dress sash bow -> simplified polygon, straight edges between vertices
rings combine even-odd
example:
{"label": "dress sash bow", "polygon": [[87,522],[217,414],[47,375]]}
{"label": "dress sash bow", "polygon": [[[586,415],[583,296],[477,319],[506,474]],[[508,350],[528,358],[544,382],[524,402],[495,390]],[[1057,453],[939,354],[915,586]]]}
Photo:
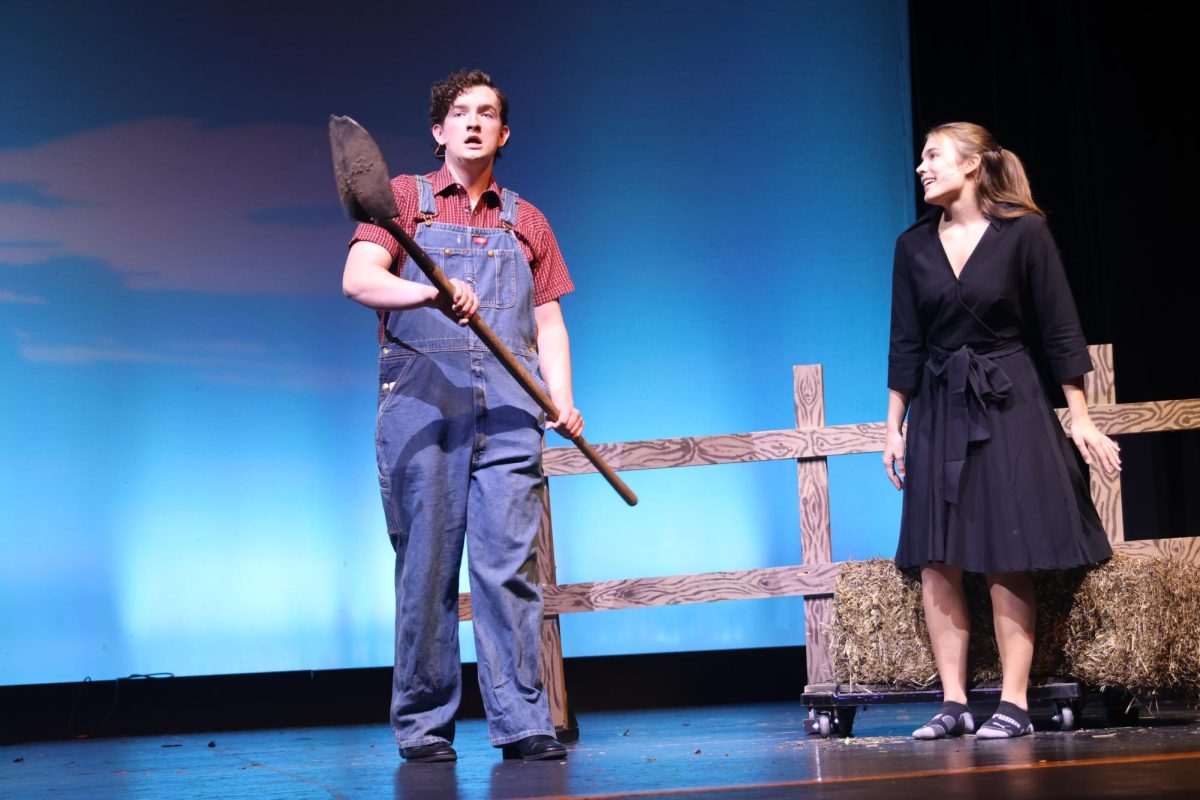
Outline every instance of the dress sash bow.
{"label": "dress sash bow", "polygon": [[986,407],[998,405],[1007,398],[1012,387],[1009,377],[993,359],[1019,352],[1024,346],[1019,340],[980,351],[965,345],[953,351],[933,351],[926,363],[926,368],[934,376],[945,381],[947,387],[946,426],[943,465],[945,501],[956,505],[959,499],[962,474],[970,444],[989,440],[991,436]]}

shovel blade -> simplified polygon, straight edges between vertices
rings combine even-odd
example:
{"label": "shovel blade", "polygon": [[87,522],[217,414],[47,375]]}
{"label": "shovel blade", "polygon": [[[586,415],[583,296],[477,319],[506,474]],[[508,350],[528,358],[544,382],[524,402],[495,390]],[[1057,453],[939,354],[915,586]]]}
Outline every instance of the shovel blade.
{"label": "shovel blade", "polygon": [[349,116],[330,116],[329,131],[335,177],[343,208],[350,218],[363,222],[369,222],[393,218],[398,215],[387,166],[377,144],[366,130]]}

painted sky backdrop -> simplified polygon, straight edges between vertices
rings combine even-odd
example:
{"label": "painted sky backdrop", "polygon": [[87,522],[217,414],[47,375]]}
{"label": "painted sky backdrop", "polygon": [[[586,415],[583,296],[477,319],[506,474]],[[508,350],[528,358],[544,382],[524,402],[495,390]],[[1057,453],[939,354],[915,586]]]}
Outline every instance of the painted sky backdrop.
{"label": "painted sky backdrop", "polygon": [[[391,556],[377,495],[373,453],[375,358],[374,315],[340,296],[340,269],[353,225],[343,218],[334,188],[325,126],[329,113],[353,115],[375,135],[394,173],[435,170],[426,116],[429,85],[457,67],[485,67],[510,96],[512,137],[497,178],[537,204],[553,224],[578,289],[563,302],[572,338],[577,398],[594,442],[791,427],[791,365],[824,363],[829,424],[882,419],[892,241],[914,216],[904,1],[692,3],[456,3],[453,11],[407,5],[229,2],[3,3],[0,8],[0,684],[37,683],[166,671],[181,675],[373,666],[391,663]],[[791,564],[801,561],[793,463],[626,473],[642,503],[631,510],[595,475],[552,480],[559,582]],[[797,644],[803,641],[802,604],[790,599],[565,616],[562,631],[567,656]],[[872,455],[831,462],[834,558],[891,554],[900,505]]]}

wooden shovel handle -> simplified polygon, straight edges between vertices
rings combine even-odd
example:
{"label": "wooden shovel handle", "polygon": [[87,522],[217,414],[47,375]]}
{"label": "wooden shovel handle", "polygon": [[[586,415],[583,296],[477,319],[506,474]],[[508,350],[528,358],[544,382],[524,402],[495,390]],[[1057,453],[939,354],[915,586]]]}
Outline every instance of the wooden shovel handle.
{"label": "wooden shovel handle", "polygon": [[[470,327],[506,369],[547,414],[550,419],[558,420],[560,412],[550,397],[476,312],[468,321]],[[374,220],[376,224],[388,231],[400,244],[437,289],[448,298],[454,298],[455,290],[450,281],[425,252],[393,219]],[[637,505],[638,499],[636,495],[604,460],[591,444],[581,434],[570,440],[597,469],[628,505]]]}

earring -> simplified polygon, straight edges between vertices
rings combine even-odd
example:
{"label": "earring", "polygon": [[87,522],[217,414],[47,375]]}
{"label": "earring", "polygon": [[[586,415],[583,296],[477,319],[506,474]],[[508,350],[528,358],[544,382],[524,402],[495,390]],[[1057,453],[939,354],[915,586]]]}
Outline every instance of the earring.
{"label": "earring", "polygon": [[433,150],[433,154],[435,158],[442,159],[445,157],[445,152],[446,152],[444,144],[436,144]]}

